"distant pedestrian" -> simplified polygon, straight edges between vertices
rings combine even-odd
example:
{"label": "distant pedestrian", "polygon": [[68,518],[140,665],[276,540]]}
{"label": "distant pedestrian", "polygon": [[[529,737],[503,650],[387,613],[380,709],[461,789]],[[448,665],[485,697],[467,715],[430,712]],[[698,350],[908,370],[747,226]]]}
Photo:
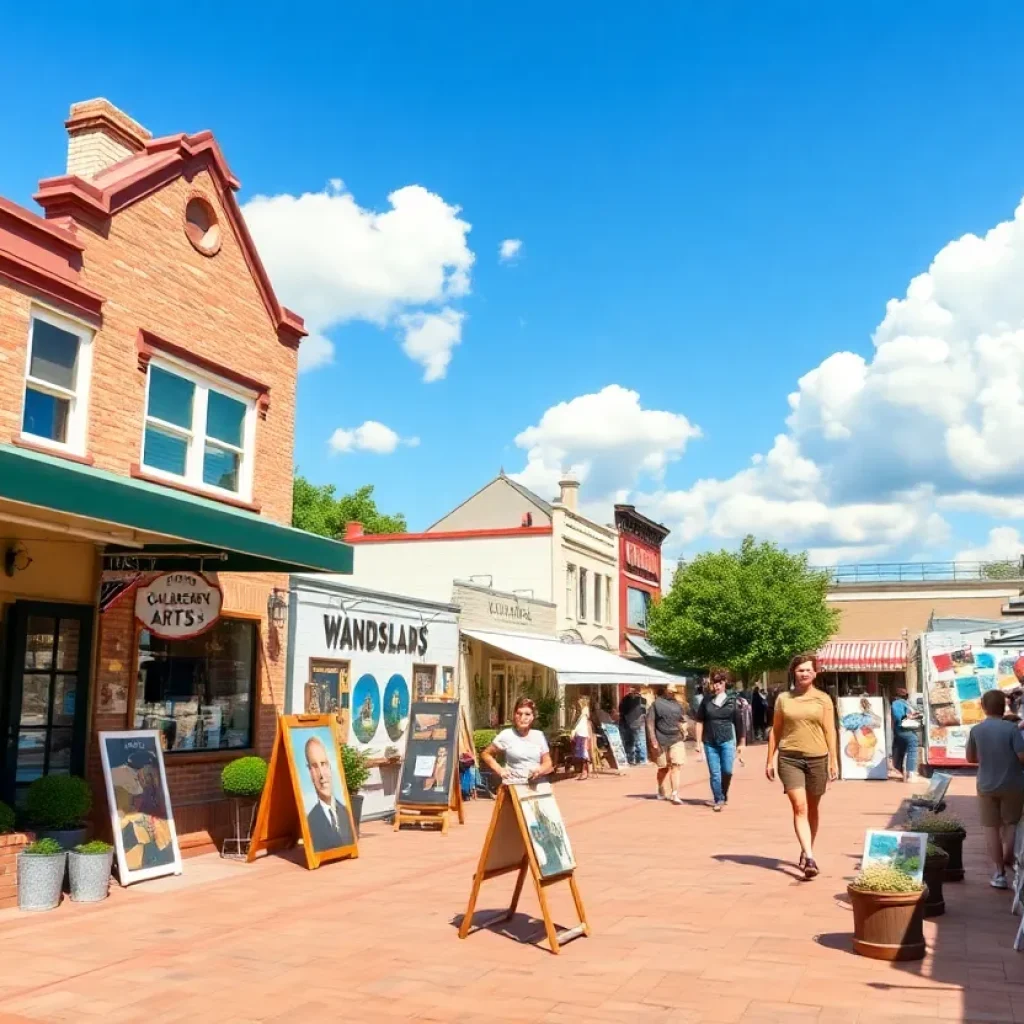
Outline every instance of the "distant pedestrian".
{"label": "distant pedestrian", "polygon": [[620,726],[629,764],[638,765],[646,763],[647,759],[645,722],[647,707],[639,687],[634,685],[619,703]]}
{"label": "distant pedestrian", "polygon": [[838,759],[834,704],[829,695],[816,687],[817,662],[814,654],[802,654],[791,659],[788,672],[791,690],[777,697],[768,745],[766,776],[772,781],[776,778],[775,756],[778,752],[778,773],[792,808],[794,828],[801,848],[799,865],[808,880],[820,873],[812,850],[819,826],[819,805],[829,782],[838,778]]}
{"label": "distant pedestrian", "polygon": [[892,703],[890,710],[892,726],[892,766],[901,775],[904,782],[912,781],[917,770],[919,743],[919,731],[922,723],[921,716],[911,706],[908,700],[908,692],[904,687],[895,690],[895,699]]}
{"label": "distant pedestrian", "polygon": [[660,686],[656,688],[656,697],[647,715],[647,730],[648,750],[656,758],[657,770],[658,799],[665,799],[677,805],[682,803],[678,793],[682,767],[685,762],[685,745],[682,732],[684,721],[684,706],[676,699],[674,686]]}
{"label": "distant pedestrian", "polygon": [[591,767],[591,750],[594,732],[590,717],[590,706],[588,697],[581,697],[576,708],[577,719],[572,733],[573,755],[578,774],[577,779],[582,782],[589,778]]}
{"label": "distant pedestrian", "polygon": [[765,738],[768,721],[768,706],[766,696],[756,685],[753,690],[752,698],[753,736],[755,740],[761,740]]}
{"label": "distant pedestrian", "polygon": [[720,670],[711,675],[712,695],[706,698],[696,710],[696,740],[699,752],[702,746],[708,769],[714,811],[720,812],[727,803],[733,774],[734,762],[737,757],[742,767],[747,734],[744,727],[743,716],[737,697],[727,691],[728,673]]}
{"label": "distant pedestrian", "polygon": [[981,821],[985,831],[988,852],[995,869],[990,883],[993,888],[1007,889],[1006,869],[1013,866],[1015,831],[1024,811],[1024,735],[1014,722],[1005,719],[1006,697],[1001,690],[991,690],[982,694],[981,703],[986,716],[984,721],[974,726],[969,735],[966,752],[967,762],[978,765],[976,782]]}

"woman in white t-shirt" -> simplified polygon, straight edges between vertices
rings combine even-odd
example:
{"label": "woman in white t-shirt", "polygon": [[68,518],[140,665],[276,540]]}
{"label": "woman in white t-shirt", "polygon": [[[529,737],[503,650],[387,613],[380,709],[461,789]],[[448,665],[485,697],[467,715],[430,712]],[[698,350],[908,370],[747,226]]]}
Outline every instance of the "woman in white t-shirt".
{"label": "woman in white t-shirt", "polygon": [[[532,728],[536,715],[536,708],[533,700],[524,696],[514,704],[513,727],[502,730],[481,754],[481,758],[488,767],[501,777],[503,784],[513,784],[526,783],[551,773],[553,768],[548,744],[543,732]],[[498,763],[496,756],[500,751],[504,756],[504,766]]]}

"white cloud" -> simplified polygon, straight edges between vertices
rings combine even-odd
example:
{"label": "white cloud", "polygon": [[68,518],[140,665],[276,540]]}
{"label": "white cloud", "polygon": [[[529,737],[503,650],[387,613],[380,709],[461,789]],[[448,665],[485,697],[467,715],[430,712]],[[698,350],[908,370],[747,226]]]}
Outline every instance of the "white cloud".
{"label": "white cloud", "polygon": [[320,333],[310,333],[301,343],[298,355],[298,367],[300,374],[334,362],[334,346],[330,339]]}
{"label": "white cloud", "polygon": [[993,528],[989,531],[987,544],[962,550],[955,556],[957,561],[978,562],[1017,560],[1024,552],[1024,540],[1017,529],[1005,526]]}
{"label": "white cloud", "polygon": [[327,443],[334,453],[347,453],[357,451],[371,452],[377,454],[392,454],[400,444],[411,447],[419,446],[419,438],[415,437],[403,439],[392,429],[377,421],[367,420],[360,426],[348,429],[342,428],[336,429]]}
{"label": "white cloud", "polygon": [[437,313],[419,312],[400,316],[397,321],[404,333],[403,350],[409,357],[424,367],[424,381],[431,382],[444,378],[451,360],[453,348],[461,342],[462,325],[466,314],[447,307]]}
{"label": "white cloud", "polygon": [[502,262],[514,262],[519,256],[523,247],[523,243],[521,239],[511,238],[501,241],[499,248],[499,260]]}
{"label": "white cloud", "polygon": [[1024,519],[1024,495],[1001,496],[971,491],[941,496],[937,500],[938,507],[952,511],[968,512],[1003,519]]}
{"label": "white cloud", "polygon": [[582,483],[582,496],[591,511],[594,506],[605,506],[599,519],[606,519],[612,503],[625,496],[641,477],[660,481],[668,464],[681,456],[689,441],[700,436],[700,430],[681,414],[642,408],[638,393],[617,385],[610,385],[595,393],[580,396],[547,409],[536,425],[526,428],[514,439],[517,446],[527,451],[527,466],[513,478],[546,497],[556,493],[559,478],[565,470],[573,472]]}
{"label": "white cloud", "polygon": [[299,350],[313,349],[299,360],[304,371],[331,362],[334,348],[326,335],[329,330],[354,319],[386,326],[416,312],[428,307],[450,302],[469,294],[474,257],[467,240],[471,225],[460,217],[460,209],[419,185],[401,187],[388,196],[389,208],[382,212],[361,208],[339,179],[333,179],[325,191],[298,195],[255,196],[242,210],[281,301],[304,316],[311,333]]}

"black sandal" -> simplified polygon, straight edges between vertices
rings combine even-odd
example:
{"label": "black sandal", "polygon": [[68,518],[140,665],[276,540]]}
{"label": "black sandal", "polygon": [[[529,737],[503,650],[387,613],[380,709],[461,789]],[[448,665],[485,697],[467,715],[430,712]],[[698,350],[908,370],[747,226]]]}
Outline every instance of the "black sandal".
{"label": "black sandal", "polygon": [[799,870],[803,870],[807,861],[805,853],[801,851],[798,863]]}
{"label": "black sandal", "polygon": [[805,879],[810,880],[817,876],[819,873],[819,869],[815,861],[811,858],[805,858],[803,867]]}

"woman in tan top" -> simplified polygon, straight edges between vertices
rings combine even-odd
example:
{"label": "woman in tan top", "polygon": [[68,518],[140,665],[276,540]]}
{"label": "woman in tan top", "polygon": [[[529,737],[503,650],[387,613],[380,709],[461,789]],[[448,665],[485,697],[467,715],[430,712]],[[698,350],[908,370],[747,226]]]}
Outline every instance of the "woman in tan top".
{"label": "woman in tan top", "polygon": [[791,660],[788,672],[791,689],[776,699],[773,723],[769,736],[766,774],[769,780],[775,780],[775,755],[778,751],[778,773],[792,807],[795,830],[801,849],[799,866],[808,880],[820,873],[812,852],[819,825],[819,805],[828,783],[839,778],[834,704],[828,694],[814,686],[818,666],[814,654],[801,654]]}

